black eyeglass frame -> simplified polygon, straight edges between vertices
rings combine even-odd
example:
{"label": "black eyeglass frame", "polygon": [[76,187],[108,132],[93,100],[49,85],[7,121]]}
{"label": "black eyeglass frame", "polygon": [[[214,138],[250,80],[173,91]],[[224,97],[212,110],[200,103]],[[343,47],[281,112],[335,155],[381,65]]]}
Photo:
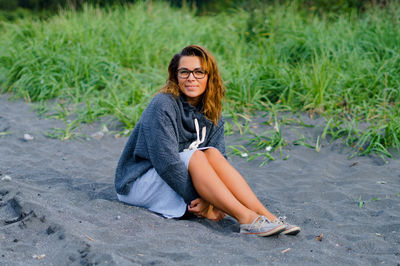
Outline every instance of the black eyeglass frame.
{"label": "black eyeglass frame", "polygon": [[[207,72],[203,70],[197,69],[193,70],[189,70],[185,68],[182,68],[177,70],[177,74],[179,78],[185,79],[189,78],[190,74],[193,74],[194,78],[199,79],[203,79],[207,74]],[[182,76],[178,73],[182,70],[186,71],[189,73],[186,78]],[[195,73],[196,71],[200,71],[204,74],[203,75],[202,77],[197,77]]]}

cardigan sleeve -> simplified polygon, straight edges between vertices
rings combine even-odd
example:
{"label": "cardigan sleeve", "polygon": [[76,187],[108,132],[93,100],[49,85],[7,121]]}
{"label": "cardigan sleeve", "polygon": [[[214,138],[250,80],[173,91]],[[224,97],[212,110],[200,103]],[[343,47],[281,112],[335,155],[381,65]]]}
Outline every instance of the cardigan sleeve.
{"label": "cardigan sleeve", "polygon": [[149,159],[156,171],[165,182],[184,199],[186,203],[190,203],[194,199],[199,197],[193,185],[188,171],[185,166],[184,162],[180,161],[179,153],[178,136],[176,120],[177,115],[172,102],[155,101],[142,115],[143,120],[143,126],[142,124],[144,138],[147,147]]}

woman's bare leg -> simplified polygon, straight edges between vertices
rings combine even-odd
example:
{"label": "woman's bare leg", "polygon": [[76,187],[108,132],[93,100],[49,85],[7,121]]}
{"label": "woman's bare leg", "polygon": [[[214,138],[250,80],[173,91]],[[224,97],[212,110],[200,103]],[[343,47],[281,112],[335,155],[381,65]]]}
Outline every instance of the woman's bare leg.
{"label": "woman's bare leg", "polygon": [[259,214],[249,209],[240,202],[235,197],[227,187],[221,180],[210,164],[204,152],[200,151],[195,151],[190,160],[188,169],[191,175],[192,181],[196,190],[201,197],[202,198],[217,208],[237,219],[240,224],[250,224]]}
{"label": "woman's bare leg", "polygon": [[249,209],[260,215],[264,215],[266,217],[271,221],[275,220],[277,217],[267,210],[265,206],[261,203],[248,184],[243,177],[225,158],[216,148],[211,148],[203,151],[207,158],[210,164],[213,168],[220,179],[225,185],[233,195],[236,199]]}

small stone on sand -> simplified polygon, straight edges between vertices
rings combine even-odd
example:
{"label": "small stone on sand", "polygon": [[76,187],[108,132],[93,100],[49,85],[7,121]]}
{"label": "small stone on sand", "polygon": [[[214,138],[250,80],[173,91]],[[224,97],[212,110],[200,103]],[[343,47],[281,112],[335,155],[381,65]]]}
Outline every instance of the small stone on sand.
{"label": "small stone on sand", "polygon": [[11,181],[12,179],[9,175],[6,175],[0,179],[3,181]]}
{"label": "small stone on sand", "polygon": [[24,140],[29,141],[34,139],[34,137],[29,134],[25,133],[24,136]]}
{"label": "small stone on sand", "polygon": [[39,260],[45,258],[46,255],[44,254],[40,255],[33,255],[32,257],[35,259]]}

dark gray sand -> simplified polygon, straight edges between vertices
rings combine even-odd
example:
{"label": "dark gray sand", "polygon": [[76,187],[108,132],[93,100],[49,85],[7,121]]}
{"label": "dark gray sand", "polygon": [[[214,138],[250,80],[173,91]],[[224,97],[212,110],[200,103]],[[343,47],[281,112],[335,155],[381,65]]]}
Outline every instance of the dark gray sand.
{"label": "dark gray sand", "polygon": [[[168,220],[143,209],[126,205],[117,201],[113,185],[114,169],[127,138],[116,139],[110,132],[100,139],[76,139],[64,141],[47,138],[44,134],[54,127],[62,127],[62,121],[38,118],[30,105],[20,100],[8,102],[9,95],[0,95],[0,183],[0,265],[87,265],[91,264],[110,265],[172,265],[176,264],[193,265],[252,265],[256,264],[289,265],[337,264],[342,265],[400,265],[400,162],[398,158],[385,161],[375,156],[347,158],[352,151],[338,142],[323,145],[320,152],[301,146],[289,145],[283,152],[290,155],[288,160],[278,159],[259,168],[260,160],[249,162],[239,157],[230,158],[231,162],[246,178],[263,203],[274,213],[287,216],[287,220],[302,227],[302,232],[296,236],[278,236],[266,238],[240,235],[238,224],[229,217],[218,223],[200,219],[184,220]],[[322,133],[317,120],[307,121],[316,124],[315,128],[285,128],[289,135],[303,134],[313,136]],[[101,123],[86,126],[81,129],[89,135],[101,130]],[[227,145],[238,144],[234,137],[227,137]],[[24,133],[30,134],[34,139],[25,141]],[[320,234],[323,239],[316,239]]]}

